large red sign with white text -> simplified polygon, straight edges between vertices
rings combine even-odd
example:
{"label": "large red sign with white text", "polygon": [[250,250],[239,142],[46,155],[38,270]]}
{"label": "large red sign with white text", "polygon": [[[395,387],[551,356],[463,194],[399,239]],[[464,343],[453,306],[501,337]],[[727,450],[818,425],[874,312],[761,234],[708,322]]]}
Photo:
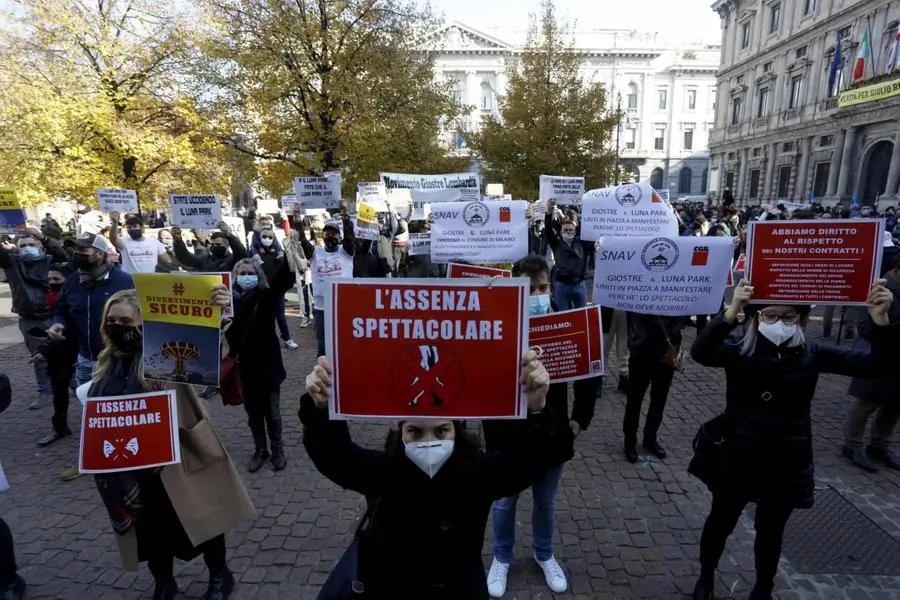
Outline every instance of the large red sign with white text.
{"label": "large red sign with white text", "polygon": [[542,348],[541,360],[550,375],[551,382],[560,382],[573,381],[603,375],[604,365],[601,317],[599,305],[584,308],[530,317],[529,345]]}
{"label": "large red sign with white text", "polygon": [[871,285],[877,279],[880,267],[884,221],[872,219],[854,219],[850,220],[830,220],[764,221],[750,223],[747,254],[747,279],[754,287],[753,301],[785,304],[865,305]]}
{"label": "large red sign with white text", "polygon": [[178,417],[174,391],[167,390],[153,393],[91,398],[84,403],[79,459],[79,470],[83,473],[112,473],[180,463],[180,450],[178,432]]}
{"label": "large red sign with white text", "polygon": [[528,348],[527,314],[528,280],[523,278],[496,280],[442,280],[423,284],[422,280],[371,280],[335,281],[326,297],[326,347],[334,369],[334,382],[330,410],[332,417],[411,419],[434,418],[455,419],[522,418],[527,415],[524,392],[521,382],[522,360]]}
{"label": "large red sign with white text", "polygon": [[448,263],[447,278],[480,278],[507,277],[511,277],[511,271],[503,269],[488,267],[471,265],[467,265],[456,263]]}

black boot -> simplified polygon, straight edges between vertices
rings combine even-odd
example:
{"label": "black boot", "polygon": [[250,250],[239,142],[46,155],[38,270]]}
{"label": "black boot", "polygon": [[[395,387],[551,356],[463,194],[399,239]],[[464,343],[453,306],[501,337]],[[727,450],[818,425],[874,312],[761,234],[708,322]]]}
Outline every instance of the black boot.
{"label": "black boot", "polygon": [[667,457],[667,453],[663,447],[655,440],[644,440],[642,445],[647,451],[661,459],[665,459]]}
{"label": "black boot", "polygon": [[152,595],[153,600],[173,600],[178,592],[177,584],[173,578],[166,581],[162,581],[156,580],[153,596]]}
{"label": "black boot", "polygon": [[269,463],[272,467],[275,472],[280,471],[285,469],[287,464],[286,456],[283,449],[279,447],[280,448],[273,448],[272,455],[270,459],[269,458]]}
{"label": "black boot", "polygon": [[773,600],[772,589],[767,587],[756,585],[753,589],[748,597],[748,600]]}
{"label": "black boot", "polygon": [[230,597],[235,585],[235,580],[233,574],[227,569],[215,575],[210,574],[210,579],[207,591],[202,600],[226,600]]}
{"label": "black boot", "polygon": [[24,600],[27,586],[25,582],[21,577],[17,575],[14,581],[7,585],[0,585],[0,600]]}
{"label": "black boot", "polygon": [[633,464],[637,463],[639,459],[639,456],[636,449],[636,443],[630,443],[626,442],[624,448],[624,453],[627,461]]}
{"label": "black boot", "polygon": [[866,454],[870,457],[880,462],[889,468],[895,470],[900,470],[900,458],[890,450],[885,448],[877,447],[869,445],[866,449]]}
{"label": "black boot", "polygon": [[842,450],[843,455],[850,459],[857,466],[870,473],[876,473],[878,470],[872,463],[862,448],[852,448],[844,446]]}
{"label": "black boot", "polygon": [[618,376],[618,383],[617,390],[627,395],[630,390],[630,380],[628,374],[623,374]]}
{"label": "black boot", "polygon": [[713,582],[707,581],[701,578],[696,584],[692,596],[692,600],[714,600],[713,592],[714,588]]}
{"label": "black boot", "polygon": [[248,465],[248,471],[251,473],[255,473],[259,470],[269,457],[269,452],[266,450],[257,450],[251,458]]}

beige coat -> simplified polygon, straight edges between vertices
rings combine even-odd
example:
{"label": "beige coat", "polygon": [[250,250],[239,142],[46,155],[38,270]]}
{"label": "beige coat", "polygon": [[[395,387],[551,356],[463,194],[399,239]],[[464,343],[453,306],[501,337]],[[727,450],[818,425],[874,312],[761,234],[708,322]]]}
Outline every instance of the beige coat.
{"label": "beige coat", "polygon": [[[175,385],[178,410],[181,463],[164,467],[161,472],[161,480],[190,542],[195,546],[226,532],[237,523],[254,516],[255,508],[229,456],[212,424],[204,401],[198,397],[190,385]],[[115,536],[123,566],[128,570],[138,570],[137,538],[133,527],[127,534]]]}

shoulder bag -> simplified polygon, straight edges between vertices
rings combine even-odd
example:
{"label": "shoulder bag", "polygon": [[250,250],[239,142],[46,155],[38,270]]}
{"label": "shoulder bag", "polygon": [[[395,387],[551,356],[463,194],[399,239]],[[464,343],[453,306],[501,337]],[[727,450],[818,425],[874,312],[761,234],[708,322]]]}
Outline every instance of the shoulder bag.
{"label": "shoulder bag", "polygon": [[359,579],[359,549],[361,537],[368,533],[371,523],[380,500],[380,496],[369,504],[354,535],[352,542],[333,569],[318,595],[316,600],[351,600],[364,597],[365,591],[364,583]]}
{"label": "shoulder bag", "polygon": [[658,317],[658,321],[663,331],[667,345],[665,353],[661,360],[663,364],[674,369],[676,372],[684,372],[684,354],[681,345],[676,345],[672,343],[662,319]]}
{"label": "shoulder bag", "polygon": [[243,387],[239,369],[239,355],[244,345],[258,309],[259,303],[257,302],[252,311],[243,331],[236,351],[222,357],[220,365],[220,378],[219,393],[224,405],[238,406],[244,403]]}

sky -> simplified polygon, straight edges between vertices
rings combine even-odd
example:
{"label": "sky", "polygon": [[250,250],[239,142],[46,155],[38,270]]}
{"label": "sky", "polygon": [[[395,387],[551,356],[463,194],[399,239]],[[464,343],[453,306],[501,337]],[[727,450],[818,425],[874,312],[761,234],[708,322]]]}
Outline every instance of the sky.
{"label": "sky", "polygon": [[[711,9],[712,0],[555,0],[558,17],[571,23],[575,22],[578,29],[634,29],[644,32],[658,32],[662,38],[672,40],[695,40],[707,43],[720,43],[721,37],[718,15]],[[540,0],[429,0],[436,12],[443,13],[447,21],[459,21],[476,29],[490,29],[496,27],[517,30],[526,30],[529,22],[529,13],[539,11]]]}

